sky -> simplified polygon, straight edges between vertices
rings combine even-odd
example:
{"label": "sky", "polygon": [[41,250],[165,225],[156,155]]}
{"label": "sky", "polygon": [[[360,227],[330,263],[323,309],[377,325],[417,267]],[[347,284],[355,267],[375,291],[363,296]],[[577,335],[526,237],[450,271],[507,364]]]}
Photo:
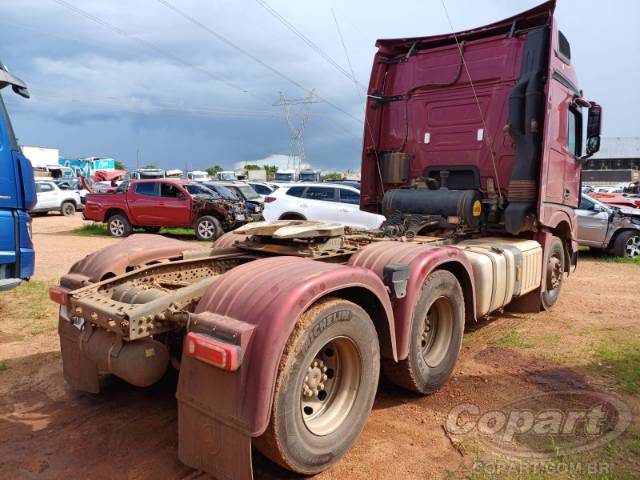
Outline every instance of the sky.
{"label": "sky", "polygon": [[[324,171],[359,168],[363,125],[364,89],[368,82],[376,39],[440,34],[452,31],[441,0],[302,0],[109,0],[1,0],[0,5],[0,59],[28,85],[33,97],[27,101],[4,89],[3,94],[20,144],[58,148],[65,157],[103,156],[116,158],[130,168],[153,163],[165,168],[202,169],[218,164],[228,168],[238,161],[249,161],[289,152],[289,134],[282,107],[274,106],[281,92],[288,99],[306,98],[313,89],[317,103],[292,108],[298,121],[308,106],[309,118],[304,131],[306,160]],[[571,43],[573,62],[586,97],[604,105],[604,136],[640,136],[640,123],[635,115],[640,111],[640,67],[637,50],[640,40],[640,1],[560,0],[556,13],[560,27]],[[538,0],[445,0],[454,30],[463,30],[500,20],[539,4]],[[279,18],[294,26],[300,37],[287,28]],[[350,79],[351,68],[360,87]]]}

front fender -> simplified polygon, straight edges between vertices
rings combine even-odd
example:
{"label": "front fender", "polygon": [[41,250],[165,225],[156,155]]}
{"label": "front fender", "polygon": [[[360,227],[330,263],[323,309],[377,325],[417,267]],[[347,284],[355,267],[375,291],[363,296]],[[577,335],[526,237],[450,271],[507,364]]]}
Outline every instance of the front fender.
{"label": "front fender", "polygon": [[461,283],[465,297],[465,307],[475,319],[475,290],[471,266],[464,252],[460,249],[448,246],[432,246],[414,243],[405,243],[394,241],[383,241],[374,243],[353,255],[349,261],[349,265],[362,267],[371,271],[382,279],[384,266],[393,263],[408,265],[410,273],[407,288],[406,296],[393,302],[398,359],[402,360],[408,357],[413,312],[426,278],[430,273],[439,268],[451,270]]}
{"label": "front fender", "polygon": [[[199,403],[207,405],[207,414],[223,423],[232,425],[252,436],[260,436],[268,426],[278,365],[288,339],[301,314],[320,298],[345,289],[361,288],[370,292],[380,300],[387,318],[391,344],[395,344],[393,329],[393,314],[388,294],[381,280],[373,272],[357,267],[334,264],[287,256],[279,256],[254,261],[237,267],[223,275],[203,296],[196,309],[196,314],[210,312],[235,319],[255,327],[250,343],[243,353],[242,366],[238,372],[222,374],[220,370],[211,377],[217,392],[237,392],[237,402],[210,401],[214,399],[201,399]],[[197,382],[190,386],[181,369],[179,398],[200,397],[203,393],[198,391]]]}

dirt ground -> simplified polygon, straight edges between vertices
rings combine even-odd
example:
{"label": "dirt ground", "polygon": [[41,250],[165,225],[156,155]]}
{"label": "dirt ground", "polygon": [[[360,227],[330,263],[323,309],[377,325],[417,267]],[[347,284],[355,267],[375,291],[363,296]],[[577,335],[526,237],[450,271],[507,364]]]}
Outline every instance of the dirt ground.
{"label": "dirt ground", "polygon": [[[640,266],[616,264],[587,258],[565,283],[559,303],[553,311],[536,314],[501,314],[469,327],[453,377],[441,391],[426,397],[415,396],[382,380],[371,417],[357,443],[335,467],[315,477],[319,480],[356,479],[507,478],[501,475],[479,473],[473,470],[474,462],[494,460],[497,454],[472,436],[458,440],[446,434],[443,427],[447,413],[453,406],[472,401],[485,410],[540,393],[561,390],[590,390],[617,394],[631,409],[634,420],[623,436],[605,447],[577,457],[581,460],[608,462],[610,473],[597,478],[638,478],[640,451],[639,403],[635,372],[626,368],[629,359],[636,361],[640,343],[639,306]],[[76,259],[118,240],[105,237],[79,236],[70,232],[83,225],[79,214],[70,219],[53,215],[34,220],[34,238],[38,254],[35,278],[40,282],[18,294],[0,294],[0,479],[57,479],[61,478],[124,479],[207,479],[206,475],[182,465],[177,457],[177,435],[175,390],[177,374],[172,372],[150,389],[136,389],[116,379],[109,379],[99,397],[70,391],[62,378],[55,310],[36,289],[54,282]],[[254,468],[257,479],[301,478],[287,473],[255,453]],[[516,476],[508,478],[544,478],[548,476]],[[607,348],[621,347],[608,356]]]}

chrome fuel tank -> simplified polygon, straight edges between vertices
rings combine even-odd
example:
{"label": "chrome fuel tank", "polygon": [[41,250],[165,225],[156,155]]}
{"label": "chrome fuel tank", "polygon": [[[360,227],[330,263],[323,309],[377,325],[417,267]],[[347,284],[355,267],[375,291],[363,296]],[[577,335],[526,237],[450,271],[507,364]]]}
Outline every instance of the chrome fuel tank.
{"label": "chrome fuel tank", "polygon": [[480,317],[507,305],[513,298],[529,292],[539,287],[541,280],[542,256],[542,248],[540,244],[531,240],[495,237],[482,238],[464,241],[454,246],[464,251],[473,267],[476,301],[476,316]]}

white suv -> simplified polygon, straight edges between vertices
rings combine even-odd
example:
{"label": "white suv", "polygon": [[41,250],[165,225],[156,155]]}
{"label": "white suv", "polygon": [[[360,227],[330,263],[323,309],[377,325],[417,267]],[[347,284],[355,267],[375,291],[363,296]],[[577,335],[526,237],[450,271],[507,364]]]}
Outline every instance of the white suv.
{"label": "white suv", "polygon": [[70,190],[60,189],[58,185],[53,181],[39,180],[35,182],[36,187],[37,201],[35,207],[30,211],[33,213],[47,213],[50,211],[58,211],[65,216],[71,216],[75,214],[76,210],[82,209],[81,197],[77,190]]}
{"label": "white suv", "polygon": [[323,183],[284,184],[265,198],[264,211],[265,220],[270,221],[290,219],[328,221],[340,223],[354,228],[365,229],[376,229],[385,220],[384,216],[362,211],[359,206],[360,192],[351,186]]}

